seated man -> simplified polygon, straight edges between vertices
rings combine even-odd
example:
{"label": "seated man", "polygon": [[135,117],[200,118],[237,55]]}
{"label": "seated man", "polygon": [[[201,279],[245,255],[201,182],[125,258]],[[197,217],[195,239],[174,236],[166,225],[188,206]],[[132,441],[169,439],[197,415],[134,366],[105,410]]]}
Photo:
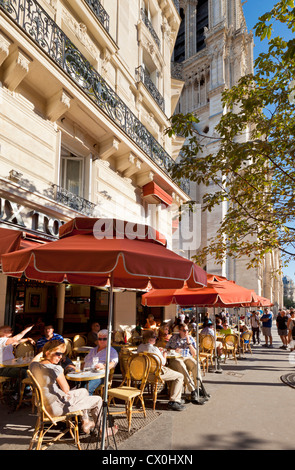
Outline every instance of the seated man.
{"label": "seated man", "polygon": [[[192,403],[197,404],[203,404],[204,401],[198,399],[198,386],[199,386],[200,394],[205,398],[209,398],[202,383],[201,372],[198,360],[195,359],[196,353],[196,344],[194,339],[189,334],[187,324],[180,324],[179,329],[179,335],[173,335],[167,343],[167,349],[174,349],[182,355],[182,358],[171,358],[169,361],[169,367],[174,370],[181,372],[184,378],[184,382],[191,394]],[[198,379],[199,377],[200,386],[198,384]],[[193,374],[191,379],[190,372]]]}
{"label": "seated man", "polygon": [[100,325],[97,321],[93,321],[91,324],[91,331],[88,333],[87,338],[87,346],[94,347],[96,346],[98,337],[98,334],[100,330]]}
{"label": "seated man", "polygon": [[170,393],[170,398],[168,404],[168,408],[174,411],[181,411],[187,408],[181,403],[181,396],[183,385],[183,375],[180,373],[169,368],[165,366],[166,362],[166,357],[167,353],[165,352],[162,354],[159,348],[155,346],[157,336],[155,332],[150,330],[144,332],[144,342],[138,346],[137,351],[138,353],[142,352],[146,352],[151,353],[158,355],[161,361],[162,365],[161,371],[160,375],[162,380],[166,382],[171,382]]}
{"label": "seated man", "polygon": [[[96,347],[89,352],[85,358],[84,368],[94,368],[98,370],[105,370],[107,348],[108,330],[104,329],[99,331],[98,336],[96,343]],[[88,386],[89,395],[93,395],[93,394],[97,387],[104,383],[104,378],[100,378],[93,380],[89,381]],[[112,346],[110,350],[110,355],[109,370],[117,366],[118,360],[118,353]],[[86,382],[85,386],[88,384]]]}
{"label": "seated man", "polygon": [[222,330],[223,328],[222,324],[222,320],[220,318],[216,317],[216,331]]}
{"label": "seated man", "polygon": [[224,320],[222,324],[222,328],[219,332],[222,334],[226,335],[227,334],[233,334],[233,330],[230,328],[227,320]]}
{"label": "seated man", "polygon": [[[215,334],[211,320],[209,320],[205,323],[204,321],[204,325],[205,327],[201,330],[200,334],[203,335],[210,335],[214,337],[215,337]],[[216,345],[217,353],[218,356],[221,356],[223,352],[223,345],[221,341],[216,341]],[[219,330],[219,334],[221,331],[222,330]]]}
{"label": "seated man", "polygon": [[149,314],[146,320],[146,324],[145,324],[144,328],[153,329],[155,329],[157,326],[155,319],[154,321],[154,316],[151,314]]}
{"label": "seated man", "polygon": [[37,352],[38,354],[42,350],[44,346],[48,341],[57,340],[64,342],[64,340],[62,336],[56,333],[54,333],[54,328],[52,323],[48,322],[47,322],[44,327],[44,335],[40,338],[38,340],[36,344]]}

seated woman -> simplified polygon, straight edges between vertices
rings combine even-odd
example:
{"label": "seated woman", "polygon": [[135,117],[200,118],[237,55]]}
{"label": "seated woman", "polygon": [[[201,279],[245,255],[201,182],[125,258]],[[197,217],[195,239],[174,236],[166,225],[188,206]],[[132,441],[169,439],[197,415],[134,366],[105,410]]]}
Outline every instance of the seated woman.
{"label": "seated woman", "polygon": [[146,320],[146,324],[145,324],[144,328],[150,329],[154,329],[158,327],[157,326],[155,319],[154,321],[154,316],[151,314],[149,314]]}
{"label": "seated woman", "polygon": [[[102,398],[98,396],[89,396],[87,389],[83,388],[75,389],[71,390],[64,374],[62,366],[59,363],[66,349],[66,345],[60,341],[56,340],[52,340],[45,344],[43,350],[43,357],[39,363],[36,357],[29,366],[30,370],[42,388],[45,407],[52,416],[61,416],[67,413],[81,410],[83,411],[82,422],[82,429],[87,434],[96,427],[99,428],[101,419]],[[88,412],[90,413],[92,420],[89,419]],[[114,429],[114,432],[118,431]]]}
{"label": "seated woman", "polygon": [[169,327],[166,325],[164,325],[159,328],[157,342],[156,340],[156,345],[157,347],[166,348],[166,345],[172,335],[170,334]]}

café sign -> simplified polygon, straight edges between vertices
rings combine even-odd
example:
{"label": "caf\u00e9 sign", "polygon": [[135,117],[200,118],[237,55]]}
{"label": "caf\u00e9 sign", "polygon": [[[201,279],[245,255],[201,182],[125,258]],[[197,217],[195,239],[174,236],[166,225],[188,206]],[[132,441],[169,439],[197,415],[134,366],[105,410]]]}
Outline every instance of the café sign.
{"label": "caf\u00e9 sign", "polygon": [[0,198],[0,221],[16,226],[21,229],[26,230],[36,231],[52,237],[58,237],[60,227],[65,222],[50,216],[39,211],[33,210],[17,203],[4,198]]}

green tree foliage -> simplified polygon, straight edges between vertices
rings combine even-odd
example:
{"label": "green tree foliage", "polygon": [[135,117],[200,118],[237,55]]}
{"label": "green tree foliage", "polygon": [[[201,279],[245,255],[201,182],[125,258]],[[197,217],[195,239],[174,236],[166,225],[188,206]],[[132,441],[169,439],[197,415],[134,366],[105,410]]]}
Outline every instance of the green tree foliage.
{"label": "green tree foliage", "polygon": [[240,79],[237,85],[223,93],[223,106],[226,111],[215,130],[220,138],[217,153],[208,154],[203,150],[210,137],[198,131],[198,117],[192,114],[179,114],[171,117],[171,126],[167,131],[168,135],[178,134],[186,137],[186,142],[182,150],[182,157],[172,168],[173,176],[180,179],[184,177],[199,184],[203,184],[209,188],[202,201],[204,211],[210,211],[222,202],[227,201],[228,211],[216,234],[198,254],[197,261],[202,264],[208,255],[213,256],[217,262],[223,260],[225,255],[238,258],[246,255],[249,259],[248,267],[257,266],[266,253],[276,249],[280,249],[285,265],[295,256],[295,105],[292,99],[295,87],[292,82],[295,78],[295,38],[287,41],[282,37],[272,37],[273,25],[277,21],[293,32],[295,31],[295,15],[294,0],[280,0],[270,11],[261,16],[255,27],[255,33],[261,40],[268,38],[268,52],[260,54],[255,63],[255,72]]}

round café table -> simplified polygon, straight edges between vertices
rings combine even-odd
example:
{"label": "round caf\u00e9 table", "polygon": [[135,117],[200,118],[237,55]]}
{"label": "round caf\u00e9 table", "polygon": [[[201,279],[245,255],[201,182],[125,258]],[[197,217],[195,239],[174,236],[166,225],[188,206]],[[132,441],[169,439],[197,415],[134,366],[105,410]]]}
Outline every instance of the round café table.
{"label": "round caf\u00e9 table", "polygon": [[25,357],[18,357],[20,358],[15,358],[8,360],[4,361],[0,364],[0,368],[6,368],[4,367],[13,368],[18,368],[19,370],[19,393],[20,393],[22,381],[22,376],[21,372],[22,368],[27,368],[30,364],[32,360]]}
{"label": "round caf\u00e9 table", "polygon": [[77,347],[73,348],[73,351],[77,354],[87,354],[94,348],[90,346],[79,346],[81,347]]}
{"label": "round caf\u00e9 table", "polygon": [[30,365],[32,359],[29,359],[20,357],[18,358],[14,358],[10,360],[4,361],[0,364],[1,369],[2,368],[5,367],[14,367],[18,368],[27,367]]}
{"label": "round caf\u00e9 table", "polygon": [[66,378],[71,381],[80,382],[88,382],[92,380],[103,378],[105,377],[105,370],[101,371],[100,371],[86,370],[88,371],[74,372],[70,372],[66,374]]}

